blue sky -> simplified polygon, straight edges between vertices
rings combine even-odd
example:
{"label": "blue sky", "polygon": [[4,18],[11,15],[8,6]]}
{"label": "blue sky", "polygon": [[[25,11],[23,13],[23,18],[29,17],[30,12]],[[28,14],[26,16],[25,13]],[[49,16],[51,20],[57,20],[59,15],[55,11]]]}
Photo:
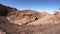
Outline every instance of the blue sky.
{"label": "blue sky", "polygon": [[55,11],[59,11],[60,5],[60,0],[0,0],[0,3],[8,6],[14,7],[20,10],[30,9],[33,10],[42,11],[50,13],[53,13]]}

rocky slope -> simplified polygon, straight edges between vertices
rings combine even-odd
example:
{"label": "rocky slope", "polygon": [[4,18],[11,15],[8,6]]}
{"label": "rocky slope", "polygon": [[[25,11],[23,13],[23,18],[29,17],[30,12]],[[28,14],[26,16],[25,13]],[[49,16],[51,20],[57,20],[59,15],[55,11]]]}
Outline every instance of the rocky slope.
{"label": "rocky slope", "polygon": [[48,15],[47,15],[44,17],[34,22],[27,24],[28,25],[39,25],[50,24],[56,24],[60,23],[60,12],[56,12],[56,13]]}
{"label": "rocky slope", "polygon": [[47,15],[49,13],[41,13],[36,11],[30,10],[20,10],[22,11],[17,11],[9,13],[6,18],[11,22],[15,24],[24,25],[28,24],[29,23],[33,22]]}
{"label": "rocky slope", "polygon": [[1,34],[2,32],[6,32],[3,34],[60,34],[60,23],[56,24],[52,24],[40,25],[36,25],[24,26],[20,26],[15,24],[9,23],[8,19],[7,21],[5,17],[0,16],[0,30],[2,30]]}
{"label": "rocky slope", "polygon": [[39,12],[32,10],[18,10],[15,8],[10,7],[2,5],[1,3],[0,6],[0,34],[60,34],[60,12],[57,12],[53,14],[49,14],[45,12]]}

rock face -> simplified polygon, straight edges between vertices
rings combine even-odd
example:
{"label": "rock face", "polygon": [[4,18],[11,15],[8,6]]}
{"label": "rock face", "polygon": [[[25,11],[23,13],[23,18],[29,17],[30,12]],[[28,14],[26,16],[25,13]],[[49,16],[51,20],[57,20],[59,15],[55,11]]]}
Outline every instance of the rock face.
{"label": "rock face", "polygon": [[29,23],[33,22],[43,17],[49,13],[41,13],[36,11],[30,10],[23,10],[21,11],[17,11],[9,13],[7,17],[6,18],[11,22],[15,24],[24,25],[28,24]]}

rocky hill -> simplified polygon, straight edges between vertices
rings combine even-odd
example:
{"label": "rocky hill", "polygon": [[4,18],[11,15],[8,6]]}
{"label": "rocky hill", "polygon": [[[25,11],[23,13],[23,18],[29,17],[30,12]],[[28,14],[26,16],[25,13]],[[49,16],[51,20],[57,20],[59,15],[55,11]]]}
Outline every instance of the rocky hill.
{"label": "rocky hill", "polygon": [[56,12],[52,14],[51,14],[44,12],[40,12],[33,10],[17,10],[16,8],[8,7],[10,6],[5,6],[1,4],[0,5],[0,34],[60,34],[60,12]]}
{"label": "rocky hill", "polygon": [[6,16],[8,17],[6,17],[9,21],[15,23],[13,24],[17,24],[22,25],[27,24],[31,22],[33,22],[47,15],[49,13],[41,13],[36,11],[30,10],[23,10],[19,11],[14,11],[16,12],[13,11]]}

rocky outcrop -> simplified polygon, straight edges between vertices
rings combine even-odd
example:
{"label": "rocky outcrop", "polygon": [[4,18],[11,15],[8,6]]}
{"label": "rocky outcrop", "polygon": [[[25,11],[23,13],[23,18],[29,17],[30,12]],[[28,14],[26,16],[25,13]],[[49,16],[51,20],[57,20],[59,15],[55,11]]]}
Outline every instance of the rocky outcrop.
{"label": "rocky outcrop", "polygon": [[60,23],[60,12],[56,12],[56,13],[48,15],[47,15],[44,17],[34,22],[27,24],[28,25],[39,25],[50,24],[56,24]]}
{"label": "rocky outcrop", "polygon": [[24,25],[28,24],[29,23],[33,22],[43,17],[49,13],[41,13],[36,11],[30,10],[20,10],[22,11],[17,11],[9,13],[7,17],[6,18],[11,22],[15,24]]}
{"label": "rocky outcrop", "polygon": [[17,9],[6,6],[0,4],[0,34],[60,34],[60,12],[57,12],[53,14],[49,14],[45,12],[39,12],[32,10],[17,10]]}

